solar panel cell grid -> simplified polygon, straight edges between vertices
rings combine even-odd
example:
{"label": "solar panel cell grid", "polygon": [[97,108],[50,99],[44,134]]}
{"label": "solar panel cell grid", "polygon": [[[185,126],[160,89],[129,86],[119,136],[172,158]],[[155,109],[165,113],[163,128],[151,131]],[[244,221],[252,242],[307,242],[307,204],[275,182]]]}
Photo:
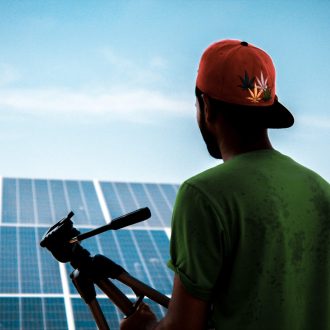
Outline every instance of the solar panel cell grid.
{"label": "solar panel cell grid", "polygon": [[147,275],[147,271],[144,267],[144,265],[138,254],[137,248],[134,244],[133,238],[131,232],[132,231],[123,230],[117,232],[117,238],[120,243],[122,252],[127,268],[126,270],[133,276],[138,278],[142,281],[149,285],[152,285]]}
{"label": "solar panel cell grid", "polygon": [[83,195],[84,195],[90,219],[92,224],[97,225],[103,225],[105,224],[105,220],[103,215],[101,209],[95,190],[93,183],[89,181],[82,181],[81,183],[81,187]]}
{"label": "solar panel cell grid", "polygon": [[[104,255],[127,270],[127,267],[125,259],[122,253],[122,249],[119,241],[117,237],[116,233],[111,231],[98,236]],[[123,292],[127,294],[131,294],[132,293],[130,289],[126,286],[115,280],[114,284]]]}
{"label": "solar panel cell grid", "polygon": [[0,297],[0,329],[10,329],[45,330],[43,329],[52,330],[60,330],[67,329],[67,321],[65,312],[64,301],[62,298],[28,298]]}
{"label": "solar panel cell grid", "polygon": [[52,201],[54,212],[55,218],[55,222],[60,220],[61,219],[66,216],[69,211],[69,204],[68,206],[67,200],[65,196],[63,182],[59,180],[51,180],[50,183]]}
{"label": "solar panel cell grid", "polygon": [[4,178],[3,181],[2,190],[3,188],[2,201],[2,223],[16,223],[17,221],[17,213],[16,200],[17,196],[16,191],[16,180],[14,179],[8,179]]}
{"label": "solar panel cell grid", "polygon": [[41,291],[39,271],[36,245],[35,228],[19,228],[18,231],[19,237],[17,250],[18,250],[19,255],[18,259],[20,263],[19,267],[20,271],[21,293],[40,293]]}
{"label": "solar panel cell grid", "polygon": [[36,330],[40,329],[40,330],[45,328],[43,312],[42,303],[41,299],[31,298],[21,298],[21,302],[22,310],[21,319],[22,329],[32,329]]}
{"label": "solar panel cell grid", "polygon": [[147,191],[148,191],[150,196],[152,196],[153,202],[161,220],[161,225],[169,227],[170,225],[169,220],[170,222],[172,210],[171,206],[168,202],[165,195],[164,195],[160,189],[159,185],[150,184],[146,184],[145,187]]}
{"label": "solar panel cell grid", "polygon": [[18,230],[14,227],[0,227],[0,243],[1,247],[0,270],[0,293],[18,293],[18,273],[17,250],[17,236],[16,231]]}
{"label": "solar panel cell grid", "polygon": [[159,226],[159,227],[163,225],[163,222],[160,216],[158,211],[155,207],[154,204],[147,194],[147,192],[142,184],[132,184],[130,185],[136,201],[135,208],[140,207],[144,205],[150,208],[152,216],[150,220],[148,220],[148,225],[153,226]]}
{"label": "solar panel cell grid", "polygon": [[24,223],[31,224],[35,223],[34,205],[33,200],[34,202],[34,198],[32,190],[32,181],[29,179],[21,179],[17,181],[18,193],[18,199],[17,203],[18,215],[18,220],[20,223]]}
{"label": "solar panel cell grid", "polygon": [[161,187],[162,190],[166,196],[171,206],[172,205],[173,207],[175,200],[176,196],[179,186],[177,185],[162,184]]}
{"label": "solar panel cell grid", "polygon": [[88,216],[87,211],[84,199],[81,193],[79,183],[75,181],[66,181],[65,183],[65,187],[67,192],[69,203],[69,209],[74,210],[75,216],[75,222],[77,225],[80,224],[91,224],[91,219],[89,219],[89,214]]}
{"label": "solar panel cell grid", "polygon": [[64,301],[62,298],[45,298],[43,299],[44,303],[44,315],[46,318],[46,328],[52,330],[60,330],[67,329],[67,322],[65,310]]}
{"label": "solar panel cell grid", "polygon": [[127,213],[133,211],[137,208],[137,206],[129,189],[129,185],[126,183],[114,183],[113,186],[114,186],[114,190],[119,197],[121,202],[120,204],[122,213]]}
{"label": "solar panel cell grid", "polygon": [[51,203],[50,199],[48,181],[44,180],[34,180],[35,202],[36,200],[37,210],[37,222],[41,224],[48,224],[56,221],[53,219],[53,215],[51,211]]}
{"label": "solar panel cell grid", "polygon": [[0,328],[3,329],[20,329],[19,305],[19,299],[17,298],[5,297],[1,297],[0,300]]}
{"label": "solar panel cell grid", "polygon": [[163,263],[167,263],[170,258],[169,251],[169,240],[167,236],[164,231],[160,230],[155,230],[150,232],[154,238],[154,241],[157,242],[157,246],[163,259]]}
{"label": "solar panel cell grid", "polygon": [[[95,322],[91,313],[87,305],[80,299],[72,299],[72,303],[75,322],[76,329],[87,330],[93,330],[97,329]],[[98,299],[98,301],[104,314],[111,329],[119,329],[119,316],[115,308],[108,299]]]}
{"label": "solar panel cell grid", "polygon": [[[49,252],[45,249],[41,249],[37,243],[36,247],[39,251],[40,255],[40,261],[39,268],[41,275],[42,280],[41,283],[42,293],[61,293],[63,292],[60,274],[59,267],[59,263],[55,259],[50,256]],[[38,238],[37,242],[41,242],[40,241],[46,229],[43,228],[38,228]]]}
{"label": "solar panel cell grid", "polygon": [[152,275],[152,280],[156,288],[163,293],[170,294],[171,292],[171,285],[172,277],[161,256],[157,244],[154,239],[151,232],[139,230],[136,230],[132,232],[135,236],[139,246],[139,248],[142,252],[146,265]]}
{"label": "solar panel cell grid", "polygon": [[112,219],[121,216],[123,213],[122,208],[120,204],[119,196],[115,192],[113,184],[112,184],[108,182],[102,182],[100,183],[103,193],[104,197]]}
{"label": "solar panel cell grid", "polygon": [[159,185],[136,183],[118,183],[101,182],[101,186],[107,206],[110,212],[111,217],[115,218],[129,212],[141,207],[149,207],[151,211],[152,217],[148,221],[131,226],[133,227],[141,226],[162,227],[170,227],[171,214],[176,191],[176,185]]}

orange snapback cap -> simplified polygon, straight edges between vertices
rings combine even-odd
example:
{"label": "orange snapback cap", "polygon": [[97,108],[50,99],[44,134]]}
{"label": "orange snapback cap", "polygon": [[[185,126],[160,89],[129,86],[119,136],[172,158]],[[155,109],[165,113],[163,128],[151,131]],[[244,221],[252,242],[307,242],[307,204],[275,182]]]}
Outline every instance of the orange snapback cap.
{"label": "orange snapback cap", "polygon": [[279,103],[276,95],[275,76],[275,69],[272,60],[268,54],[259,48],[244,41],[234,40],[223,40],[212,44],[206,49],[202,56],[200,61],[196,83],[198,89],[212,98],[234,105],[241,111],[247,111],[266,127],[273,128],[283,128],[292,126],[294,122],[293,116],[283,105]]}

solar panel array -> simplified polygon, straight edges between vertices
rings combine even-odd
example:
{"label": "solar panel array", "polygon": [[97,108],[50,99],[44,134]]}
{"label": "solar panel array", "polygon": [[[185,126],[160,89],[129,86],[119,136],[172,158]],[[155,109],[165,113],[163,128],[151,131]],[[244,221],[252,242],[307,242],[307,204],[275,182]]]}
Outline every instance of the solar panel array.
{"label": "solar panel array", "polygon": [[[0,231],[1,256],[0,261],[0,329],[96,329],[96,325],[87,307],[72,284],[69,276],[73,269],[69,264],[58,263],[46,249],[41,249],[39,243],[44,233],[50,226],[66,216],[69,211],[74,210],[73,222],[82,233],[98,227],[117,217],[142,207],[150,207],[152,217],[148,220],[117,231],[109,231],[84,241],[82,245],[94,255],[98,253],[106,256],[122,266],[132,275],[167,295],[171,295],[173,275],[166,266],[169,255],[169,231],[171,214],[178,186],[171,184],[134,183],[114,182],[28,179],[13,178],[3,178],[1,182],[2,187]],[[98,299],[112,330],[117,328],[122,316],[105,295],[98,289]],[[116,285],[131,298],[135,298],[132,291],[126,286],[115,281]],[[156,303],[150,302],[156,314],[160,317],[165,313]]]}

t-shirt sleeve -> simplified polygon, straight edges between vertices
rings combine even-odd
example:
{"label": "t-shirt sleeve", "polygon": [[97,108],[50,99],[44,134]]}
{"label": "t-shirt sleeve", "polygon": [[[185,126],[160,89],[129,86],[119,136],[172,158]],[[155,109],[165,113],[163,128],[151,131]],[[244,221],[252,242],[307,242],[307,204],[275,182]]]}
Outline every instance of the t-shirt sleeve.
{"label": "t-shirt sleeve", "polygon": [[170,254],[171,258],[167,265],[179,276],[182,283],[188,292],[197,298],[208,301],[212,298],[212,294],[217,283],[223,262],[223,242],[222,238],[223,232],[220,216],[206,196],[193,186],[188,183],[184,183],[180,188],[178,193],[173,212],[172,223],[172,231],[170,245]]}

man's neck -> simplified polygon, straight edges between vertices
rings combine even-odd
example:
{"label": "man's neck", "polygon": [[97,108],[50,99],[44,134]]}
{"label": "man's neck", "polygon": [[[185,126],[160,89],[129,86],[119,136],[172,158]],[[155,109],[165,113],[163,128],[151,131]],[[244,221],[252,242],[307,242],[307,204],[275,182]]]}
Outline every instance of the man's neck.
{"label": "man's neck", "polygon": [[238,155],[249,152],[260,150],[272,150],[273,148],[270,141],[268,137],[266,129],[261,135],[253,138],[245,136],[236,135],[232,135],[224,136],[218,141],[222,156],[223,160],[225,161],[229,160]]}

